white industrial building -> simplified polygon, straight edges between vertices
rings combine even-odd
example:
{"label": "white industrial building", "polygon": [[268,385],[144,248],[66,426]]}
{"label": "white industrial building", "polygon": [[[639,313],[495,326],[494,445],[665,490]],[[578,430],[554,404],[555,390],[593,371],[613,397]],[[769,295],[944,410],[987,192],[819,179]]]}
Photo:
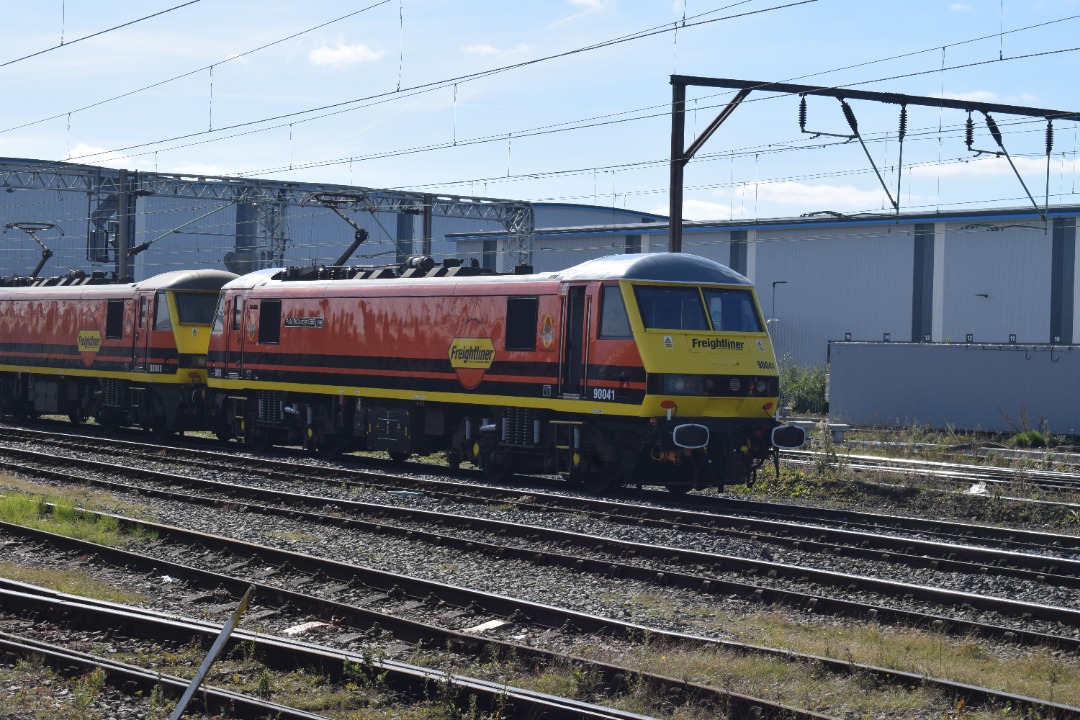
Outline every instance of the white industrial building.
{"label": "white industrial building", "polygon": [[[947,343],[951,342],[1052,343],[1066,346],[1080,336],[1080,317],[1074,311],[1080,291],[1074,233],[1080,206],[1050,207],[1045,223],[1032,209],[912,214],[868,218],[822,217],[736,222],[697,222],[684,224],[683,250],[722,262],[753,280],[779,352],[810,364],[825,363],[829,341],[844,340]],[[537,270],[555,270],[602,254],[667,250],[667,224],[643,222],[538,229],[533,240],[532,263]],[[464,256],[476,253],[482,244],[499,245],[504,232],[450,234]]]}

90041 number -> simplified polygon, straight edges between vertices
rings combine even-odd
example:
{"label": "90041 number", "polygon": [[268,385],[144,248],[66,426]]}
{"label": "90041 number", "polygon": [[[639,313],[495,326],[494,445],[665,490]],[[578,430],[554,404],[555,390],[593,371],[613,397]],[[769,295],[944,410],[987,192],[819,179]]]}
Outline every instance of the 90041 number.
{"label": "90041 number", "polygon": [[616,400],[616,391],[611,388],[600,388],[594,387],[592,390],[592,398],[595,400]]}
{"label": "90041 number", "polygon": [[775,370],[776,368],[775,363],[768,361],[763,361],[759,360],[757,363],[759,369],[766,370]]}

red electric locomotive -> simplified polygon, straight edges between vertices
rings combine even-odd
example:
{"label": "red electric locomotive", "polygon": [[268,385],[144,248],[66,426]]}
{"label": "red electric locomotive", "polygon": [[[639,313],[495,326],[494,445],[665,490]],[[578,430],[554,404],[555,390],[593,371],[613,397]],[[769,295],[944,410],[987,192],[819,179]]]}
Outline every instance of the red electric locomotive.
{"label": "red electric locomotive", "polygon": [[46,414],[64,414],[76,423],[93,416],[103,427],[142,426],[162,437],[176,430],[207,427],[208,407],[205,402],[205,355],[214,306],[222,285],[238,276],[213,269],[165,273],[138,283],[109,281],[102,273],[75,271],[60,277],[27,280],[19,287],[0,287],[0,413],[26,418]]}
{"label": "red electric locomotive", "polygon": [[718,263],[692,255],[666,253],[603,257],[560,272],[496,275],[449,260],[438,266],[429,258],[416,259],[408,269],[332,267],[260,271],[223,286],[208,348],[208,384],[213,393],[219,436],[236,436],[259,451],[274,443],[298,443],[327,456],[349,449],[384,450],[396,459],[442,451],[453,466],[463,460],[480,465],[492,479],[516,472],[563,474],[598,493],[623,483],[661,484],[675,490],[744,482],[776,446],[801,446],[803,432],[775,421],[779,390],[775,358],[750,281]]}

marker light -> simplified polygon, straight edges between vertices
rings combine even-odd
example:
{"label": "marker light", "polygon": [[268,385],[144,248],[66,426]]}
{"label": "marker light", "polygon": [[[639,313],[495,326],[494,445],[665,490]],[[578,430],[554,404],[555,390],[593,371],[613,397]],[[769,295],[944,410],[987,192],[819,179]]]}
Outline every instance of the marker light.
{"label": "marker light", "polygon": [[660,404],[661,408],[667,409],[667,418],[669,421],[672,419],[673,413],[677,406],[675,402],[669,399],[661,402]]}

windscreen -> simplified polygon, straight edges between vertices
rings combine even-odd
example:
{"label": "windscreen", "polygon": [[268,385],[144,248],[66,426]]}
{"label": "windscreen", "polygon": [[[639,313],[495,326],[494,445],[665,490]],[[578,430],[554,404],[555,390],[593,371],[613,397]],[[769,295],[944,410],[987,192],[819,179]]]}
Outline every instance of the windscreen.
{"label": "windscreen", "polygon": [[208,325],[212,322],[218,298],[218,293],[175,292],[174,297],[179,323],[201,324]]}
{"label": "windscreen", "polygon": [[684,330],[710,330],[728,332],[763,332],[751,289],[722,289],[681,286],[659,286],[637,285],[634,289],[643,325],[647,329]]}
{"label": "windscreen", "polygon": [[645,329],[709,330],[705,314],[700,293],[697,287],[668,287],[639,285],[635,287],[635,295]]}
{"label": "windscreen", "polygon": [[704,289],[704,295],[709,314],[714,330],[730,332],[762,332],[761,322],[755,306],[753,295],[749,289]]}

